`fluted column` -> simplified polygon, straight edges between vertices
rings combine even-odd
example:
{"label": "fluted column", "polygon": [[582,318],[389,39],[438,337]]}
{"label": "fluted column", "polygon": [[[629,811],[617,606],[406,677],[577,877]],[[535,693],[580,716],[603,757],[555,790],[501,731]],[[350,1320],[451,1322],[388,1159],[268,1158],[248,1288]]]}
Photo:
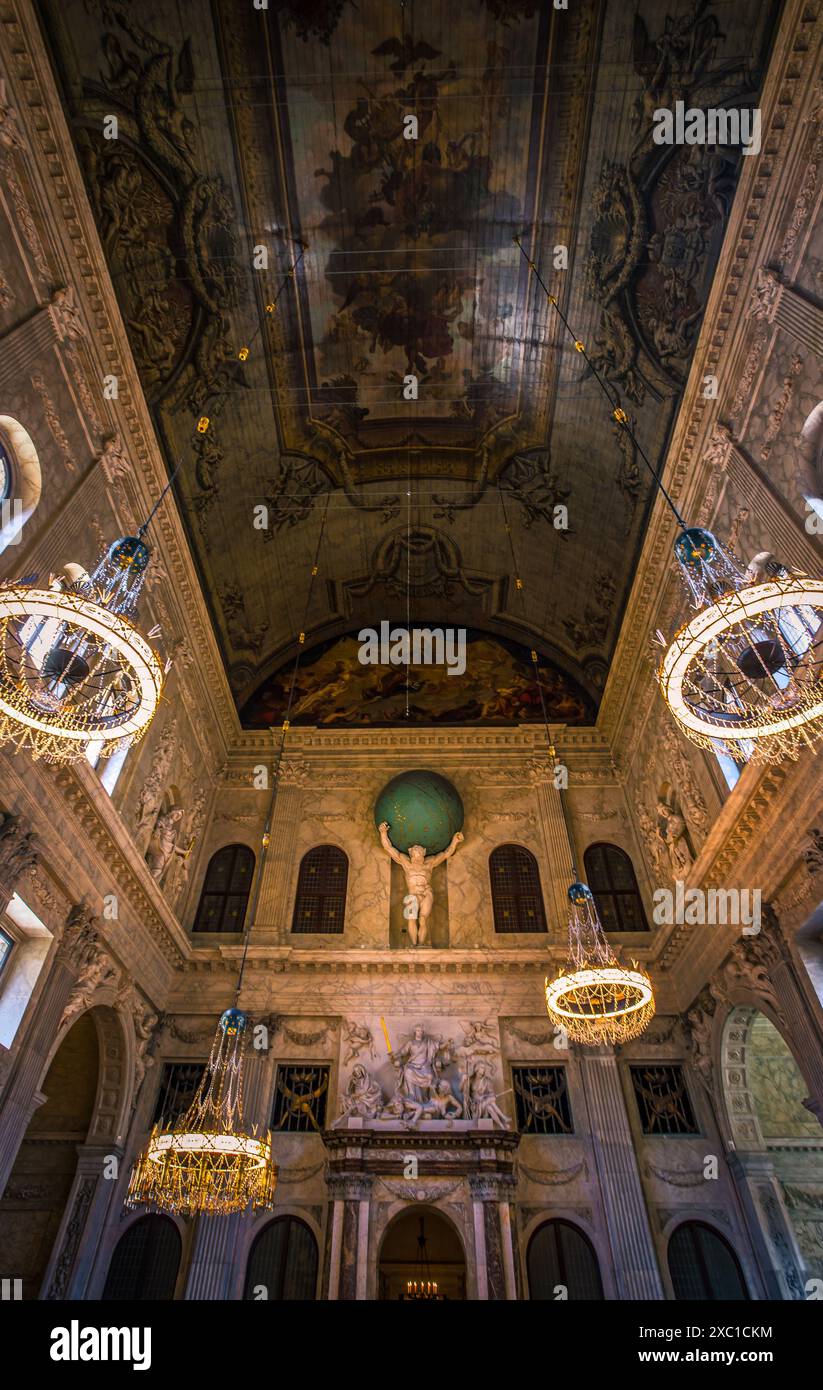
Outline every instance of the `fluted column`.
{"label": "fluted column", "polygon": [[61,938],[50,963],[45,965],[48,975],[22,1046],[11,1069],[0,1107],[0,1193],[4,1190],[30,1118],[38,1103],[37,1090],[64,1013],[79,975],[99,951],[100,941],[94,919],[85,907],[79,905],[70,909]]}
{"label": "fluted column", "polygon": [[[233,1297],[238,1276],[237,1253],[245,1224],[254,1219],[252,1213],[244,1212],[230,1215],[204,1214],[198,1215],[184,1296],[186,1300],[225,1300]],[[244,1123],[247,1128],[257,1125],[258,1133],[268,1127],[263,1110],[267,1097],[267,1053],[255,1051],[249,1044],[244,1061]]]}
{"label": "fluted column", "polygon": [[594,1154],[602,1197],[603,1213],[609,1234],[618,1299],[660,1299],[664,1296],[648,1214],[615,1054],[611,1048],[587,1050],[581,1057],[580,1065],[587,1101]]}

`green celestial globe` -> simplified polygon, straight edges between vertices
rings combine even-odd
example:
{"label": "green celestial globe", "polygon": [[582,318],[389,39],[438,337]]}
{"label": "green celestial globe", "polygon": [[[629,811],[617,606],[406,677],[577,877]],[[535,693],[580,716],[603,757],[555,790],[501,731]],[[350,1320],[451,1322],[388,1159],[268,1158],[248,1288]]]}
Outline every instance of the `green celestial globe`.
{"label": "green celestial globe", "polygon": [[420,769],[399,774],[384,787],[376,800],[374,815],[376,826],[388,821],[390,842],[401,852],[407,852],[412,845],[421,844],[429,854],[436,854],[447,848],[454,834],[462,829],[464,822],[464,808],[460,797],[452,783],[436,772]]}

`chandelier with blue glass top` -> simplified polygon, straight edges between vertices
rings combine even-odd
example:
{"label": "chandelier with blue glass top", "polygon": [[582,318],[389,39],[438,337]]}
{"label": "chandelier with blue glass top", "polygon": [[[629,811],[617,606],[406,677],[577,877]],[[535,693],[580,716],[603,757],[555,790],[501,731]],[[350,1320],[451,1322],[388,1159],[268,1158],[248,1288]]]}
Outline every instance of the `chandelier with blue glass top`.
{"label": "chandelier with blue glass top", "polygon": [[637,439],[612,387],[601,377],[518,237],[514,239],[543,291],[608,400],[612,416],[630,440],[680,527],[673,548],[694,613],[668,642],[660,632],[656,636],[666,649],[656,674],[663,698],[681,730],[693,743],[742,761],[778,762],[823,739],[823,581],[787,566],[769,552],[760,552],[746,567],[710,530],[688,526]]}
{"label": "chandelier with blue glass top", "polygon": [[0,742],[10,743],[50,762],[71,762],[83,757],[90,745],[99,742],[105,755],[142,738],[154,714],[162,691],[164,672],[157,655],[137,625],[138,605],[152,551],[144,539],[147,522],[135,536],[122,537],[107,548],[91,574],[74,565],[66,566],[62,574],[40,587],[36,577],[0,585]]}

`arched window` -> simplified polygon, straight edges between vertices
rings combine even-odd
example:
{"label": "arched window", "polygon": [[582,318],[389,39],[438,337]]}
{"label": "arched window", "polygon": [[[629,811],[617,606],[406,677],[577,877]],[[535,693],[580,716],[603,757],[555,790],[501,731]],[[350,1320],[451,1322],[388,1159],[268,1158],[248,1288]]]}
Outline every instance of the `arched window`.
{"label": "arched window", "polygon": [[255,867],[254,852],[244,844],[231,844],[217,851],[211,858],[204,881],[193,930],[197,932],[242,933]]}
{"label": "arched window", "polygon": [[243,1299],[252,1300],[260,1296],[260,1289],[265,1287],[267,1300],[315,1300],[318,1263],[317,1245],[313,1234],[304,1222],[293,1216],[285,1216],[268,1223],[254,1241],[248,1261]]}
{"label": "arched window", "polygon": [[348,859],[343,851],[332,845],[321,845],[305,853],[300,865],[292,926],[292,932],[333,934],[344,932],[344,923],[348,868]]}
{"label": "arched window", "polygon": [[647,931],[648,926],[632,862],[627,853],[617,846],[609,843],[595,843],[584,851],[584,872],[586,881],[593,894],[604,929],[607,933]]}
{"label": "arched window", "polygon": [[540,1226],[530,1240],[527,1255],[527,1266],[530,1300],[555,1300],[558,1296],[558,1286],[564,1286],[568,1300],[603,1300],[603,1292],[597,1257],[589,1240],[577,1227],[563,1220],[551,1220]]}
{"label": "arched window", "polygon": [[121,1237],[113,1253],[102,1297],[102,1301],[121,1301],[148,1300],[169,1301],[173,1299],[181,1255],[181,1239],[175,1223],[166,1217],[154,1214],[141,1217],[130,1226]]}
{"label": "arched window", "polygon": [[32,439],[20,423],[12,417],[0,415],[0,505],[2,509],[0,520],[0,553],[10,545],[19,543],[24,524],[32,515],[40,499],[42,483],[39,459]]}
{"label": "arched window", "polygon": [[728,1301],[746,1301],[749,1297],[738,1260],[733,1250],[722,1236],[712,1228],[700,1222],[686,1222],[673,1231],[667,1253],[675,1300]]}
{"label": "arched window", "polygon": [[514,844],[506,844],[493,849],[489,861],[495,932],[519,932],[547,932],[547,927],[538,865],[534,856],[525,847]]}

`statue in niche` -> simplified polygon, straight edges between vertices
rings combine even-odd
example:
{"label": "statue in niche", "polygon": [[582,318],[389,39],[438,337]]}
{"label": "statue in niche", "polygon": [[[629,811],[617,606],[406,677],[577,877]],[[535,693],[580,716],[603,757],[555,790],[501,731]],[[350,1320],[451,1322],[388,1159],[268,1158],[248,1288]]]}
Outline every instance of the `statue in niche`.
{"label": "statue in niche", "polygon": [[380,1087],[369,1074],[364,1065],[358,1063],[353,1069],[342,1102],[342,1115],[346,1117],[358,1117],[368,1119],[378,1118],[383,1107],[383,1097]]}
{"label": "statue in niche", "polygon": [[425,846],[411,845],[408,854],[402,853],[395,848],[389,837],[389,824],[383,821],[379,827],[381,844],[392,860],[403,869],[409,896],[416,911],[408,920],[410,941],[413,947],[426,945],[429,922],[434,902],[431,881],[433,870],[451,857],[465,837],[460,831],[456,832],[446,850],[429,858]]}
{"label": "statue in niche", "polygon": [[180,823],[184,814],[183,808],[174,804],[168,811],[160,815],[156,821],[145,857],[152,876],[160,885],[175,856],[182,858],[189,852],[177,847],[177,841],[180,830]]}
{"label": "statue in niche", "polygon": [[669,858],[674,873],[684,875],[689,872],[694,859],[687,837],[687,827],[684,817],[661,799],[657,803],[658,823],[657,834]]}
{"label": "statue in niche", "polygon": [[498,1105],[493,1083],[491,1066],[484,1058],[480,1057],[469,1061],[467,1072],[460,1075],[464,1101],[463,1109],[467,1119],[490,1119],[502,1128],[507,1129],[511,1127],[511,1122]]}

